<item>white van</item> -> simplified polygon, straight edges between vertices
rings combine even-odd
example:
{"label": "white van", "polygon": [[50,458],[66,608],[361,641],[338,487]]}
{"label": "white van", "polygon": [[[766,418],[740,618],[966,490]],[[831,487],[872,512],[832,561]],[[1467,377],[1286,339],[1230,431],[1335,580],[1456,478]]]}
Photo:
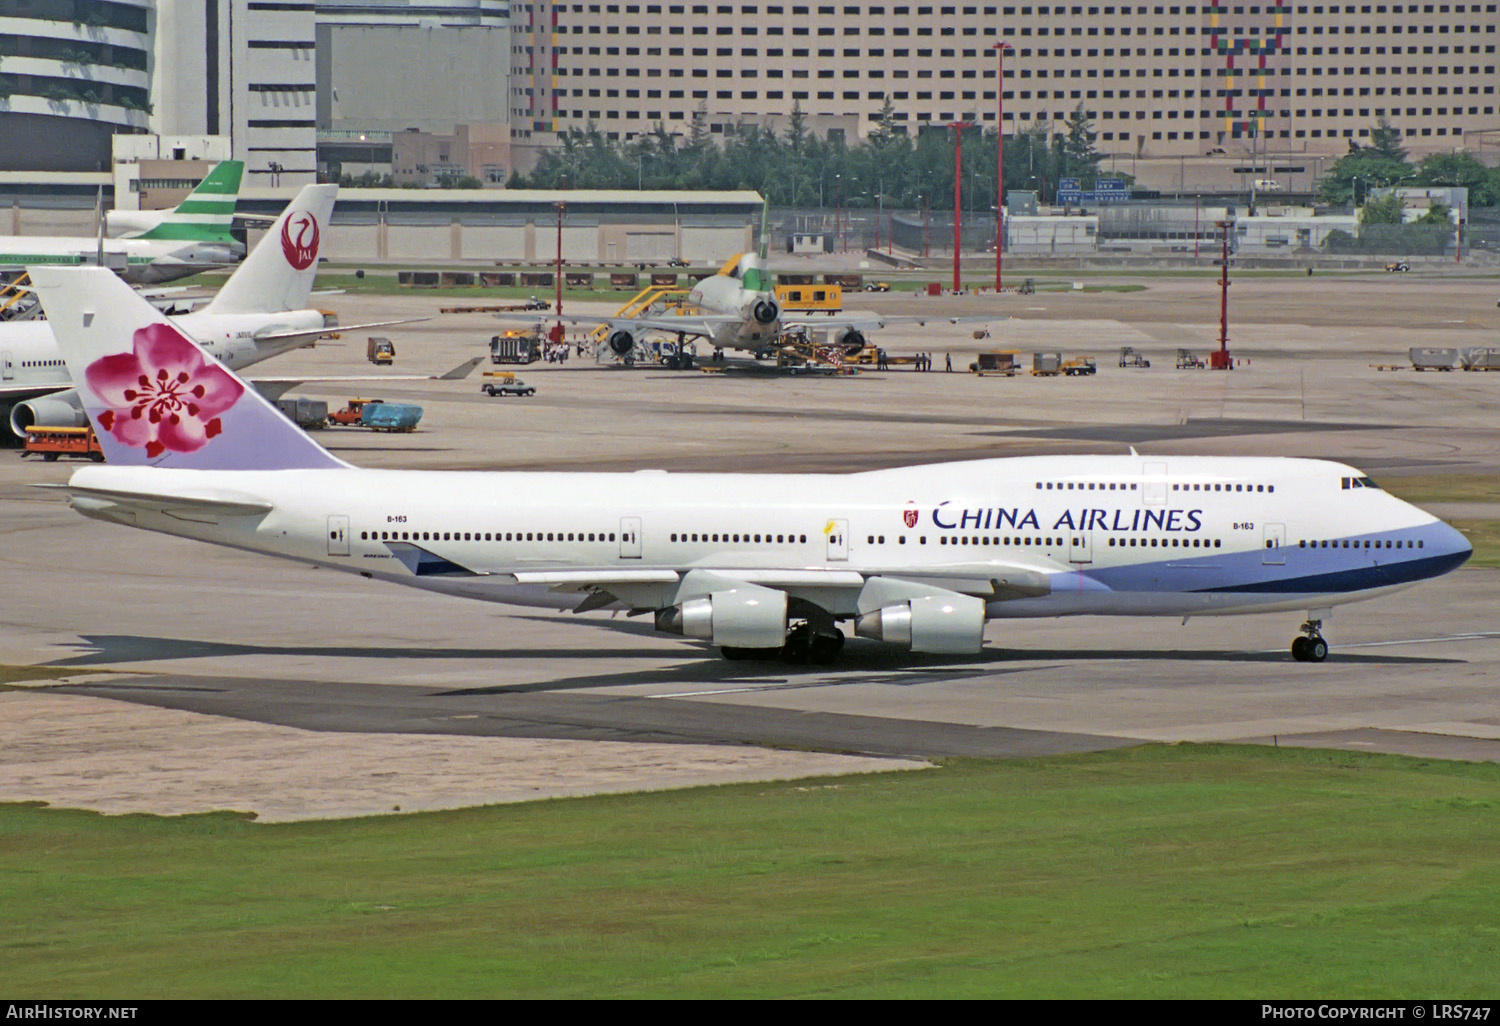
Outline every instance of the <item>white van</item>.
{"label": "white van", "polygon": [[1255,187],[1256,191],[1265,192],[1282,191],[1283,187],[1277,180],[1270,179],[1255,180]]}

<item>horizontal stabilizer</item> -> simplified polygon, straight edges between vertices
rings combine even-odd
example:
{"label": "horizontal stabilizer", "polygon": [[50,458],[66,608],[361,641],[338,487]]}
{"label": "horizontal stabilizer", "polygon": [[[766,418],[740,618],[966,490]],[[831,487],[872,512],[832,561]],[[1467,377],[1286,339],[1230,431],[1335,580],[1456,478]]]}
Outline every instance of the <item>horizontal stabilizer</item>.
{"label": "horizontal stabilizer", "polygon": [[93,499],[143,511],[169,513],[176,510],[189,511],[208,516],[254,516],[272,512],[274,504],[253,496],[222,489],[197,489],[187,492],[165,492],[47,484],[35,486],[63,490],[72,498]]}
{"label": "horizontal stabilizer", "polygon": [[334,332],[347,332],[403,325],[422,322],[432,318],[420,317],[350,325],[327,326],[304,330],[257,333],[253,338],[258,342],[293,340],[303,338],[315,339]]}
{"label": "horizontal stabilizer", "polygon": [[273,401],[299,385],[309,383],[355,383],[434,380],[459,380],[465,378],[484,360],[483,356],[471,358],[441,375],[362,375],[340,376],[257,377],[250,382],[263,396]]}

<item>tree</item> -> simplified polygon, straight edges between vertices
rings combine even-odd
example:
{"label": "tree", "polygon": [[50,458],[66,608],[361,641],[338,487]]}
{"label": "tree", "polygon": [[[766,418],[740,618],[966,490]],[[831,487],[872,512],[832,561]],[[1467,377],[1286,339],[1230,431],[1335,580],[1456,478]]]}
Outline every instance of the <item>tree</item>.
{"label": "tree", "polygon": [[1383,196],[1367,200],[1360,213],[1360,226],[1375,224],[1401,224],[1403,220],[1403,204],[1400,196],[1394,191]]}
{"label": "tree", "polygon": [[1408,160],[1408,154],[1401,144],[1402,134],[1400,130],[1391,124],[1385,116],[1381,116],[1378,120],[1375,128],[1371,130],[1370,137],[1371,141],[1369,149],[1389,160],[1405,164]]}
{"label": "tree", "polygon": [[1094,141],[1097,135],[1081,101],[1068,119],[1066,134],[1059,137],[1060,153],[1062,161],[1061,174],[1066,177],[1080,178],[1082,188],[1089,189],[1095,185],[1101,155],[1094,149]]}
{"label": "tree", "polygon": [[1317,184],[1316,194],[1318,199],[1325,203],[1341,205],[1356,205],[1367,197],[1372,189],[1390,186],[1413,174],[1413,169],[1406,163],[1389,158],[1373,148],[1365,148],[1347,155],[1331,165]]}
{"label": "tree", "polygon": [[1414,223],[1421,224],[1432,224],[1452,227],[1453,223],[1451,215],[1451,207],[1441,202],[1433,201],[1427,211]]}
{"label": "tree", "polygon": [[1491,206],[1500,201],[1500,197],[1494,193],[1494,173],[1475,157],[1465,152],[1432,154],[1422,160],[1417,169],[1417,184],[1447,187],[1463,187],[1468,189],[1470,203],[1477,206]]}

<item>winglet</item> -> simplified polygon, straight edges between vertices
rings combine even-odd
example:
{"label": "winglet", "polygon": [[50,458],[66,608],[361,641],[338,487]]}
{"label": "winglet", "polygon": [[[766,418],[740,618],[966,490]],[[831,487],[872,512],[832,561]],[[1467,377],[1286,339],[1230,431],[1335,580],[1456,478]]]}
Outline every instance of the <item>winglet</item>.
{"label": "winglet", "polygon": [[29,271],[60,351],[108,462],[117,466],[148,465],[192,469],[330,469],[350,466],[327,452],[246,383],[212,357],[109,270],[101,268],[34,267]]}

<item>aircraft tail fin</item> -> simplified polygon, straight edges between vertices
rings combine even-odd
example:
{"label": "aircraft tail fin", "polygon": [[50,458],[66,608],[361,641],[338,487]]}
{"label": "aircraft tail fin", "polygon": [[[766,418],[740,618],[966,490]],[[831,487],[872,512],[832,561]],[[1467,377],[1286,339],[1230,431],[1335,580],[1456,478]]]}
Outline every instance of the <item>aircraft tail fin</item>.
{"label": "aircraft tail fin", "polygon": [[305,185],[204,309],[210,313],[271,312],[306,308],[314,284],[322,235],[327,228],[338,190],[337,184]]}
{"label": "aircraft tail fin", "polygon": [[190,194],[158,224],[136,237],[147,240],[184,241],[231,244],[235,243],[231,231],[245,163],[236,159],[219,162]]}
{"label": "aircraft tail fin", "polygon": [[719,276],[730,277],[740,280],[744,288],[750,291],[762,292],[771,290],[770,278],[762,269],[762,258],[757,252],[734,254],[718,272]]}
{"label": "aircraft tail fin", "polygon": [[142,465],[211,470],[328,469],[350,466],[322,448],[237,375],[217,361],[112,273],[104,268],[32,267],[32,282],[84,407],[109,464],[125,466]]}

